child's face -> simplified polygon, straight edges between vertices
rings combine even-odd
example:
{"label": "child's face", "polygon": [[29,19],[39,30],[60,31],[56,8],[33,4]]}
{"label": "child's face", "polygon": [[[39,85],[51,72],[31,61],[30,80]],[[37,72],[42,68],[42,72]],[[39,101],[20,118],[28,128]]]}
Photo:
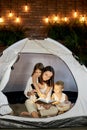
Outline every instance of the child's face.
{"label": "child's face", "polygon": [[54,87],[54,91],[55,93],[59,93],[62,92],[62,86],[60,85],[55,84]]}
{"label": "child's face", "polygon": [[40,77],[41,73],[41,70],[37,69],[36,68],[35,75],[38,77]]}

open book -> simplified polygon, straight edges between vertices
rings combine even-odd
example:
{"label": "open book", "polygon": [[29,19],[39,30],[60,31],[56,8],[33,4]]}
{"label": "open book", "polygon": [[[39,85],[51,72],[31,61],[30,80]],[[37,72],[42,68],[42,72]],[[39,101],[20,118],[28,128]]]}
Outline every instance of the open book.
{"label": "open book", "polygon": [[51,103],[55,102],[55,100],[50,100],[42,98],[38,98],[36,101],[36,103],[48,103],[46,104]]}

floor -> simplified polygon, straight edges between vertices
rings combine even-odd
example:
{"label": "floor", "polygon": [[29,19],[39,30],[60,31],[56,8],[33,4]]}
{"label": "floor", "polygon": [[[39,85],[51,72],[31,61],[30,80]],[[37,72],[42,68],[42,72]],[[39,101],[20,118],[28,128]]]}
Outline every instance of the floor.
{"label": "floor", "polygon": [[14,113],[14,115],[19,116],[21,112],[26,111],[27,111],[25,105],[23,104],[12,104],[10,105]]}
{"label": "floor", "polygon": [[[27,111],[26,108],[24,104],[12,104],[11,106],[16,116],[17,114],[17,116],[20,115],[21,112],[23,111]],[[57,128],[53,130],[87,130],[87,126],[82,127],[84,126],[80,127],[82,126],[78,127],[74,127],[64,128]],[[54,129],[50,129],[48,130],[52,130]],[[15,128],[14,130],[16,130]],[[42,130],[44,130],[43,128]],[[24,129],[23,128],[23,130],[24,130]],[[31,128],[31,130],[32,130],[32,129]],[[39,129],[38,128],[38,130],[39,130]],[[41,130],[41,129],[40,128],[40,130]]]}

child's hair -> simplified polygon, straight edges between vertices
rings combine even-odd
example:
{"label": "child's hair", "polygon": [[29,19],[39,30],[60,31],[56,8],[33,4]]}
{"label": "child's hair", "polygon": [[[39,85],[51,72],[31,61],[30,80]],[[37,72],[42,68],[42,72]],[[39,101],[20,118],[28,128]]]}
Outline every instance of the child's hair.
{"label": "child's hair", "polygon": [[46,82],[48,86],[54,86],[54,74],[55,74],[54,70],[52,66],[48,66],[44,67],[44,68],[40,77],[39,76],[39,81],[42,85],[43,81],[43,78],[42,77],[44,72],[49,71],[53,73],[51,74],[53,74],[49,80],[45,81]]}
{"label": "child's hair", "polygon": [[59,85],[61,85],[63,90],[64,88],[64,82],[60,80],[61,81],[58,81],[54,84]]}
{"label": "child's hair", "polygon": [[44,65],[41,63],[37,63],[34,67],[32,74],[33,75],[37,69],[41,70],[41,72],[44,68]]}

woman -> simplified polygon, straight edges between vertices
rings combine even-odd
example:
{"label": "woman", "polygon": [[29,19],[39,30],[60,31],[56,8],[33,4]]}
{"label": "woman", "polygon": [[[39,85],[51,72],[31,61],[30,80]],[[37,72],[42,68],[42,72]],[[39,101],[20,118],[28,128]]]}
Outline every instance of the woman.
{"label": "woman", "polygon": [[50,99],[50,92],[52,89],[54,85],[54,69],[50,66],[46,66],[43,70],[41,76],[40,75],[39,80],[38,84],[35,80],[35,78],[33,82],[39,97],[47,99],[47,97],[49,101]]}
{"label": "woman", "polygon": [[[44,67],[44,68],[42,72],[40,78],[39,76],[39,81],[37,84],[36,78],[33,78],[33,83],[37,92],[38,96],[42,98],[44,98],[48,100],[50,100],[51,94],[53,88],[54,82],[54,70],[51,66],[48,66]],[[27,101],[26,99],[25,105],[27,109],[28,112],[24,113],[22,113],[22,115],[29,116],[31,116],[35,118],[39,117],[39,115],[37,111],[37,104],[33,101],[29,99]]]}

